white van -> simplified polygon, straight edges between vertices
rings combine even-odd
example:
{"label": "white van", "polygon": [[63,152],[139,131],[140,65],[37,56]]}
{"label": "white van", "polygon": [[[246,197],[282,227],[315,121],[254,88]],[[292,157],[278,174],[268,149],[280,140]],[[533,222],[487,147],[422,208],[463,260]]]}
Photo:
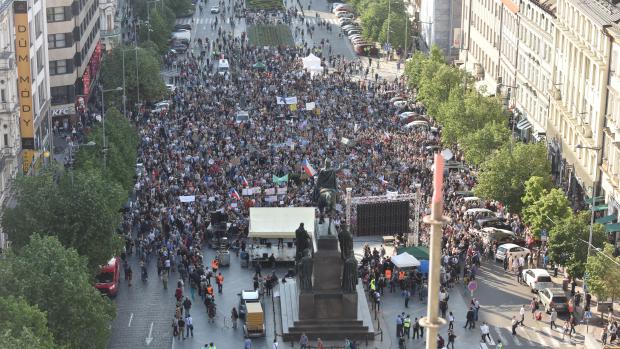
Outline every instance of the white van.
{"label": "white van", "polygon": [[183,42],[190,42],[191,40],[191,31],[187,30],[180,30],[175,32],[174,31],[171,35],[171,37],[174,41],[175,40]]}
{"label": "white van", "polygon": [[220,59],[218,62],[217,72],[221,75],[225,75],[229,70],[229,63],[227,59]]}

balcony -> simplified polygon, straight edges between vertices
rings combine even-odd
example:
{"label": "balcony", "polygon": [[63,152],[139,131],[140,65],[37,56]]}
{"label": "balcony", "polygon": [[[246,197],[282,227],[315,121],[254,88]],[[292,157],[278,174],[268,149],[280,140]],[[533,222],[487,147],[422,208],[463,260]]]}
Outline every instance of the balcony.
{"label": "balcony", "polygon": [[17,112],[18,110],[18,105],[17,103],[9,102],[0,102],[0,113],[8,113]]}
{"label": "balcony", "polygon": [[5,51],[1,52],[0,53],[0,72],[5,71],[11,70],[15,68],[15,61],[13,56],[13,52]]}
{"label": "balcony", "polygon": [[112,30],[101,30],[101,35],[100,33],[101,38],[106,38],[110,37],[119,36],[121,33],[121,27],[119,26]]}

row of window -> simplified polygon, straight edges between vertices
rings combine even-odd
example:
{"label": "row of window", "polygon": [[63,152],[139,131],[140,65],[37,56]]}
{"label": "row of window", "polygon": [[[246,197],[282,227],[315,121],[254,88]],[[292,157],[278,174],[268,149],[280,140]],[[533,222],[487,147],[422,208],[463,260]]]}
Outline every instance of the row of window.
{"label": "row of window", "polygon": [[57,22],[66,21],[70,20],[73,16],[72,15],[72,10],[70,6],[66,6],[62,7],[51,7],[47,8],[47,22],[50,23]]}
{"label": "row of window", "polygon": [[75,89],[73,85],[66,85],[64,86],[50,87],[51,101],[52,105],[64,104],[75,103]]}
{"label": "row of window", "polygon": [[48,48],[51,49],[70,47],[73,46],[73,37],[72,33],[59,33],[55,34],[48,34]]}
{"label": "row of window", "polygon": [[[606,52],[604,36],[596,26],[578,9],[567,1],[558,1],[558,8],[557,17],[563,19],[568,27],[568,29],[578,34],[583,40],[587,44],[594,48],[595,54],[603,54]],[[596,4],[586,6],[597,6]]]}
{"label": "row of window", "polygon": [[72,73],[74,69],[74,66],[73,59],[64,59],[62,60],[58,60],[50,61],[49,64],[49,72],[50,76],[66,74]]}

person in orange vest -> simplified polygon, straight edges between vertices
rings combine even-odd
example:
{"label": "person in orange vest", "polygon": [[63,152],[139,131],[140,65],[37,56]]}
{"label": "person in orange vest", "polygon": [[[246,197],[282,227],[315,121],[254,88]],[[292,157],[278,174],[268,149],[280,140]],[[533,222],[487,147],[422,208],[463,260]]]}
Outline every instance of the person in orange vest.
{"label": "person in orange vest", "polygon": [[224,278],[220,271],[217,276],[216,278],[216,282],[218,286],[218,293],[222,293]]}
{"label": "person in orange vest", "polygon": [[212,296],[213,296],[213,287],[210,285],[208,285],[206,290],[207,294],[207,295]]}
{"label": "person in orange vest", "polygon": [[214,274],[216,274],[218,269],[219,265],[217,258],[213,259],[213,260],[211,264],[212,269]]}
{"label": "person in orange vest", "polygon": [[398,275],[399,285],[402,290],[404,288],[405,272],[403,271],[399,271]]}

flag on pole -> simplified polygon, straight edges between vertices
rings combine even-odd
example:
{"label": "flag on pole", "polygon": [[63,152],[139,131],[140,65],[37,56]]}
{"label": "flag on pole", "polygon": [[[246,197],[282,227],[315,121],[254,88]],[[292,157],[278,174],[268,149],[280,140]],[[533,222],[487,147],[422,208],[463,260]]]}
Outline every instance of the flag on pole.
{"label": "flag on pole", "polygon": [[241,198],[238,193],[233,187],[231,190],[230,188],[229,195],[230,197],[236,200],[240,200]]}
{"label": "flag on pole", "polygon": [[304,159],[302,163],[302,167],[304,171],[308,176],[313,177],[315,176],[317,172],[316,171],[306,158]]}
{"label": "flag on pole", "polygon": [[241,176],[241,179],[243,187],[245,188],[249,187],[249,183],[248,182],[244,176]]}
{"label": "flag on pole", "polygon": [[277,175],[272,175],[272,182],[277,185],[280,185],[284,183],[288,182],[288,174],[285,174],[287,175],[280,177],[275,176]]}

